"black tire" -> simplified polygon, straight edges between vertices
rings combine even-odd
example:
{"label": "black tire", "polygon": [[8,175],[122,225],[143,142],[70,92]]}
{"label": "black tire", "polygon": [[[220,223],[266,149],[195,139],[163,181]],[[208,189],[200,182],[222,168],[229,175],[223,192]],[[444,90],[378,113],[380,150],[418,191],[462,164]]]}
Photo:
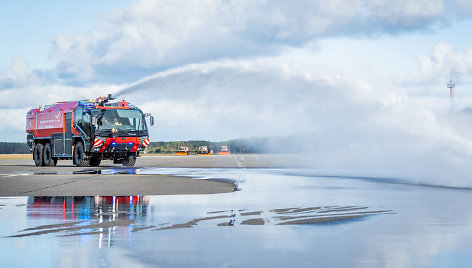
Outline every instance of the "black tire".
{"label": "black tire", "polygon": [[101,158],[97,157],[91,157],[90,160],[90,166],[99,166],[101,162]]}
{"label": "black tire", "polygon": [[33,151],[33,158],[36,166],[42,166],[43,164],[43,151],[44,147],[42,144],[38,143],[36,144],[35,145]]}
{"label": "black tire", "polygon": [[43,165],[45,166],[49,166],[51,167],[56,166],[57,162],[57,158],[54,158],[52,155],[52,149],[50,143],[46,143],[46,144],[43,149]]}
{"label": "black tire", "polygon": [[74,164],[78,167],[85,167],[89,166],[90,162],[89,164],[90,159],[85,155],[83,143],[81,142],[75,143],[73,155]]}
{"label": "black tire", "polygon": [[133,156],[128,156],[123,159],[122,161],[122,165],[125,166],[131,167],[135,165],[136,161],[136,156],[132,155]]}

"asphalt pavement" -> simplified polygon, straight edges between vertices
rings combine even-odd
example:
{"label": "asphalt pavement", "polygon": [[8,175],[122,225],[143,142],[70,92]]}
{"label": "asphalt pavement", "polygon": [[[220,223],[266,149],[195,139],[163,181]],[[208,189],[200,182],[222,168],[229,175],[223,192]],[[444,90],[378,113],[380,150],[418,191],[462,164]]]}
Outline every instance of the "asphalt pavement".
{"label": "asphalt pavement", "polygon": [[74,167],[71,160],[59,161],[57,167],[36,167],[31,159],[0,159],[0,196],[72,196],[121,195],[165,195],[188,194],[211,194],[232,192],[236,189],[233,182],[207,179],[195,179],[171,174],[161,175],[143,175],[135,174],[137,170],[144,168],[261,168],[288,167],[298,167],[303,166],[303,162],[298,158],[293,156],[269,155],[257,155],[247,154],[249,155],[175,156],[143,156],[138,159],[135,167],[129,168],[114,164],[110,161],[103,161],[99,167]]}

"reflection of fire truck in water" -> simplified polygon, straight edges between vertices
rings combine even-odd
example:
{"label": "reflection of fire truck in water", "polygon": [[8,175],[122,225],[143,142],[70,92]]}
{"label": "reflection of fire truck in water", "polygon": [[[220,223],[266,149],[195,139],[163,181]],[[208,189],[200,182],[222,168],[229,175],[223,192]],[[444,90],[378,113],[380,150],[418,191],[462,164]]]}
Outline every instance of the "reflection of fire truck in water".
{"label": "reflection of fire truck in water", "polygon": [[52,225],[45,225],[49,228],[46,232],[64,232],[68,235],[85,235],[98,234],[98,247],[112,247],[117,225],[118,226],[128,226],[128,230],[119,233],[123,234],[131,241],[132,237],[129,231],[135,221],[142,221],[146,216],[149,203],[149,197],[145,196],[69,196],[39,197],[28,197],[27,206],[27,213],[28,219],[41,219],[41,223],[46,219],[50,220]]}
{"label": "reflection of fire truck in water", "polygon": [[146,148],[150,143],[145,117],[150,115],[150,125],[154,125],[154,118],[149,114],[145,114],[138,108],[125,101],[109,102],[114,99],[109,93],[108,97],[102,97],[92,101],[83,101],[61,102],[47,106],[43,109],[32,109],[27,114],[26,127],[28,148],[33,151],[33,158],[36,166],[56,166],[58,159],[72,159],[75,166],[99,166],[102,159],[113,159],[115,164],[121,164],[125,166],[133,166],[140,152]]}
{"label": "reflection of fire truck in water", "polygon": [[68,219],[91,219],[97,217],[102,217],[105,215],[114,215],[118,217],[115,219],[110,218],[109,221],[124,217],[125,218],[140,216],[145,216],[147,206],[149,202],[149,197],[145,196],[62,196],[46,197],[37,196],[33,197],[28,197],[27,208],[27,213],[29,217],[44,217]]}

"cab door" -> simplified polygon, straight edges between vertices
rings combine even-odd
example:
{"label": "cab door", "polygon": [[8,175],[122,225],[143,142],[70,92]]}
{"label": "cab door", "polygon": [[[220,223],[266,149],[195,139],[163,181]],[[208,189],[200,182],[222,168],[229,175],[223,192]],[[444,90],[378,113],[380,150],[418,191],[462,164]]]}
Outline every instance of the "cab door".
{"label": "cab door", "polygon": [[72,124],[72,113],[70,112],[65,114],[66,130],[64,134],[64,154],[67,156],[72,156],[72,132],[71,128]]}

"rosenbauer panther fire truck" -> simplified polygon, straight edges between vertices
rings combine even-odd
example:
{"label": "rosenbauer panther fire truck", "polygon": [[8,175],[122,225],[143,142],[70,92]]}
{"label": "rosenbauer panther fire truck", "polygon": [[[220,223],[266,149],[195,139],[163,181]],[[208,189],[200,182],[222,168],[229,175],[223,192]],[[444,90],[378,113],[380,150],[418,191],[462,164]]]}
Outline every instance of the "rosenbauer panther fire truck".
{"label": "rosenbauer panther fire truck", "polygon": [[106,97],[101,97],[94,100],[86,100],[67,102],[61,102],[38,109],[33,109],[28,112],[26,121],[27,143],[30,150],[33,154],[33,158],[36,166],[55,166],[58,160],[72,159],[75,166],[99,166],[102,159],[112,159],[116,165],[120,163],[124,166],[133,166],[140,153],[148,146],[150,141],[145,118],[149,117],[150,125],[154,125],[154,118],[149,114],[144,114],[141,110],[124,100],[116,102],[110,102],[115,99],[110,94]]}

